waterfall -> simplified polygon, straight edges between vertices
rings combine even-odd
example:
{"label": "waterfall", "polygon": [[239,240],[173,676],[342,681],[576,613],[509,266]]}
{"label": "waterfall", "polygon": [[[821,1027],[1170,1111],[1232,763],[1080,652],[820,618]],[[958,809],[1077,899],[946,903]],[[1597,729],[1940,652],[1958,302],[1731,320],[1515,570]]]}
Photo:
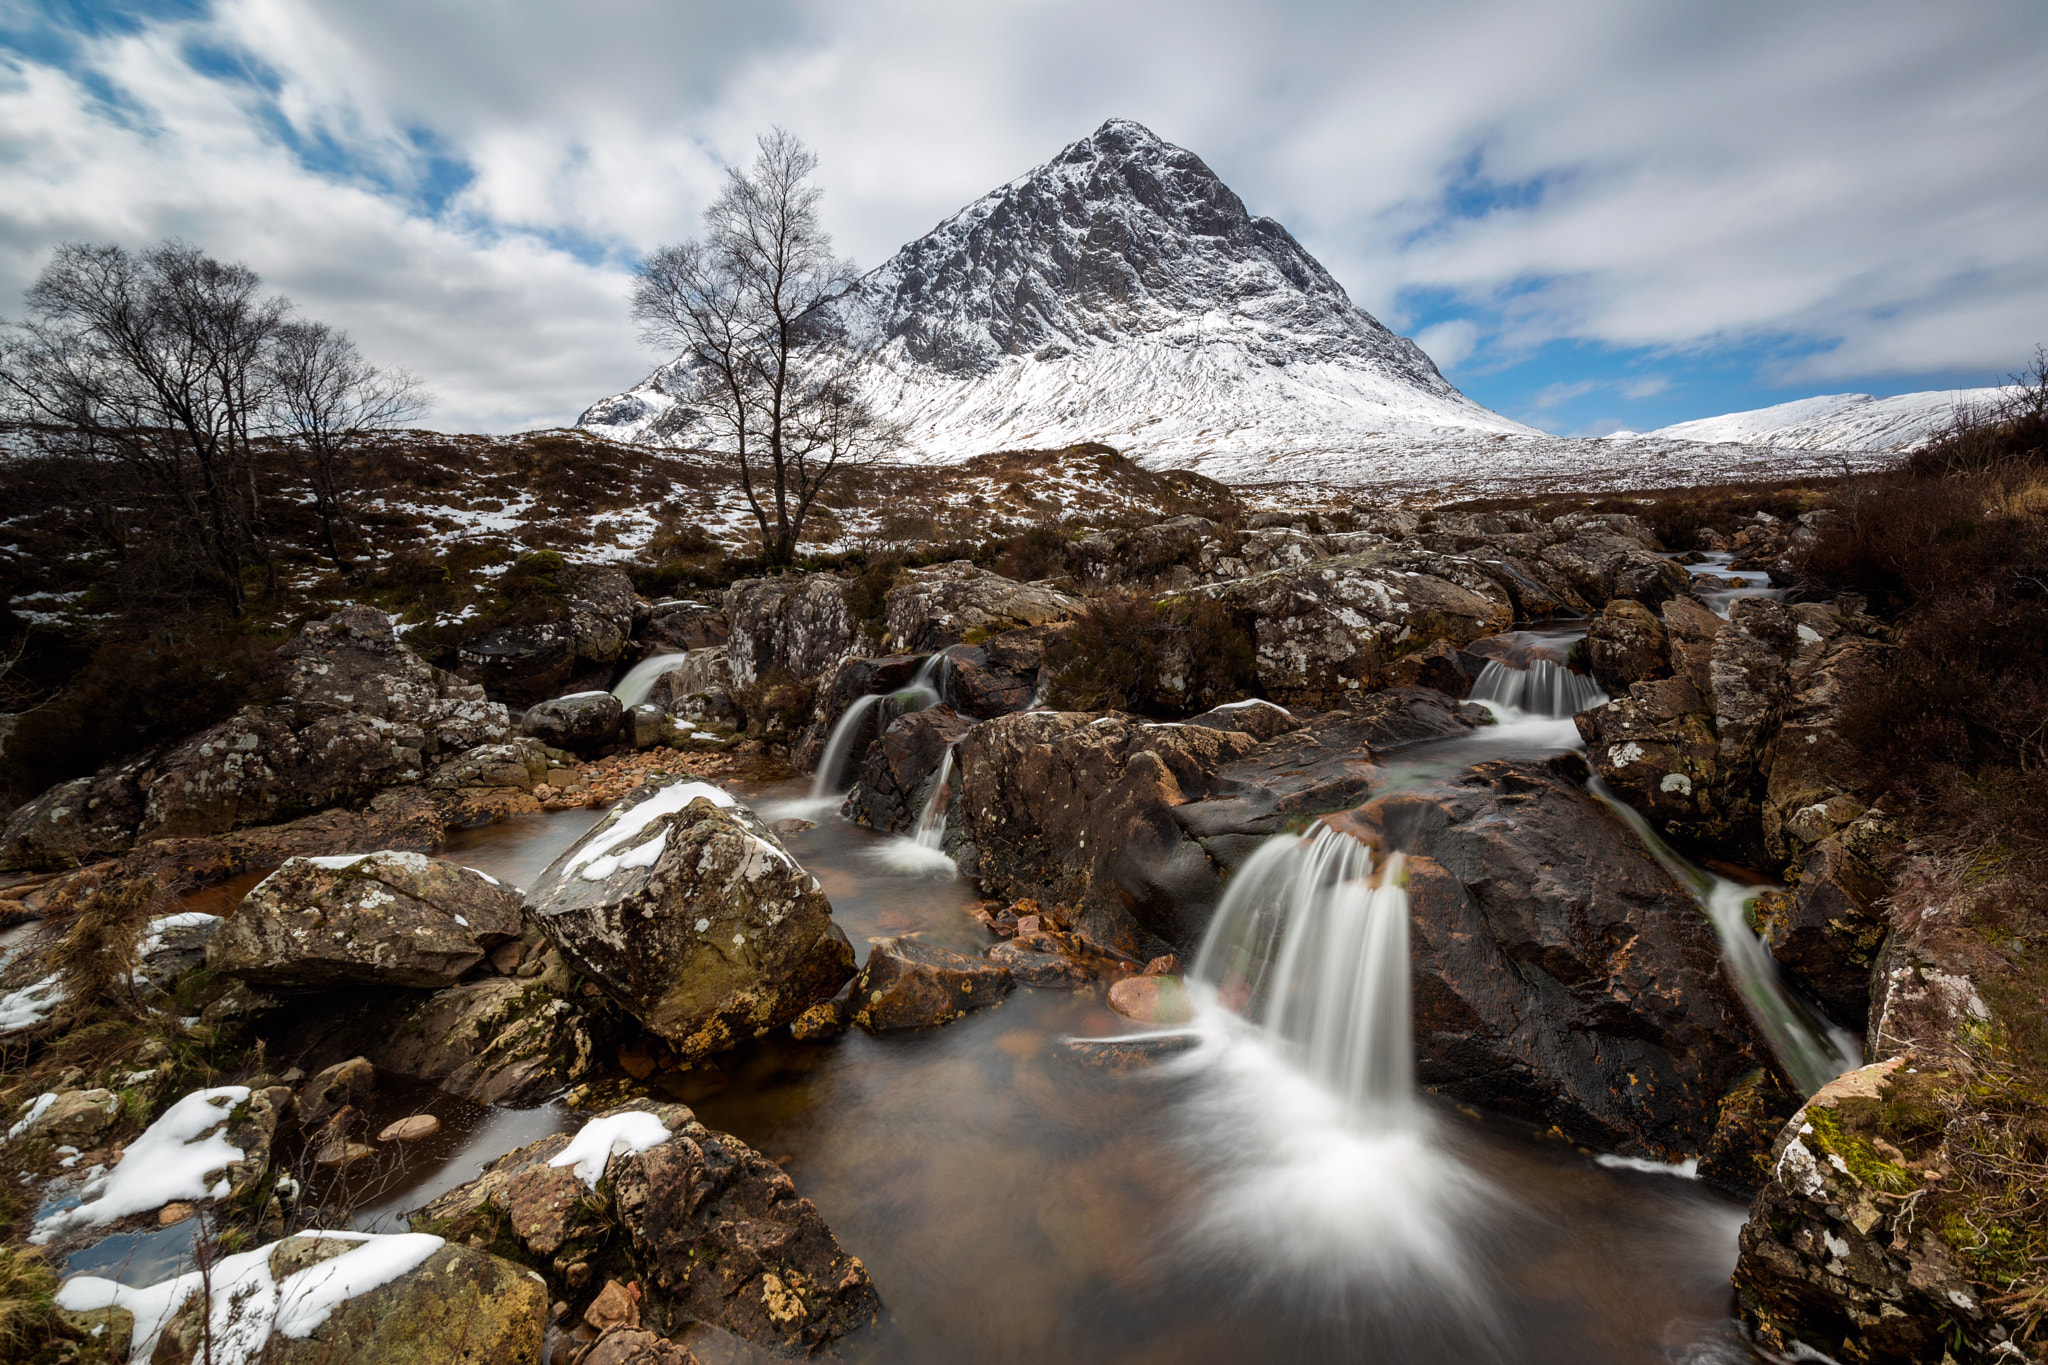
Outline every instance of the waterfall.
{"label": "waterfall", "polygon": [[1610,700],[1593,678],[1547,660],[1532,660],[1527,668],[1518,668],[1490,659],[1472,686],[1470,697],[1473,701],[1491,704],[1517,716],[1564,719]]}
{"label": "waterfall", "polygon": [[823,803],[845,791],[840,779],[850,750],[861,734],[869,711],[884,701],[895,700],[901,712],[914,711],[941,701],[945,655],[941,652],[928,656],[908,686],[892,693],[873,693],[856,699],[842,715],[830,733],[824,753],[816,769],[810,795],[811,802]]}
{"label": "waterfall", "polygon": [[1862,1064],[1861,1048],[1853,1036],[1835,1026],[1787,989],[1762,939],[1750,929],[1744,913],[1755,892],[1727,878],[1718,877],[1686,860],[1668,845],[1641,814],[1620,799],[1596,775],[1589,787],[1635,831],[1656,859],[1691,891],[1714,925],[1726,966],[1751,1016],[1789,1076],[1807,1096],[1838,1075]]}
{"label": "waterfall", "polygon": [[1259,1027],[1320,1084],[1349,1103],[1369,1126],[1389,1130],[1408,1126],[1413,1116],[1413,1057],[1408,953],[1409,909],[1401,855],[1390,856],[1375,883],[1370,849],[1321,825],[1305,836],[1276,836],[1265,843],[1234,877],[1200,945],[1192,977],[1212,989],[1219,1001]]}
{"label": "waterfall", "polygon": [[611,691],[624,708],[628,709],[645,702],[657,678],[686,664],[689,655],[681,653],[670,653],[653,656],[635,665]]}
{"label": "waterfall", "polygon": [[953,762],[953,749],[948,746],[929,784],[911,837],[894,837],[870,852],[874,860],[894,872],[918,876],[958,877],[958,867],[942,848],[949,808],[949,785]]}
{"label": "waterfall", "polygon": [[953,749],[949,746],[945,751],[918,819],[913,841],[919,846],[936,852],[941,849],[950,805],[948,784],[953,763]]}

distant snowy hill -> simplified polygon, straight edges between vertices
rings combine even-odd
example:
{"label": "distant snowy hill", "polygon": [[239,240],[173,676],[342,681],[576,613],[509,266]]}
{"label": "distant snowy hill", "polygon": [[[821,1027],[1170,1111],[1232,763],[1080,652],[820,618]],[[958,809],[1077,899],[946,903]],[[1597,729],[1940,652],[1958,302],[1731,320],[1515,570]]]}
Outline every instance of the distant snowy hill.
{"label": "distant snowy hill", "polygon": [[1958,407],[1986,407],[2010,392],[2007,388],[1984,388],[1923,392],[1881,398],[1859,393],[1821,396],[1753,410],[1674,424],[1645,434],[1617,433],[1619,439],[1657,438],[1700,443],[1736,443],[1812,451],[1869,451],[1902,452],[1919,447],[1948,427]]}
{"label": "distant snowy hill", "polygon": [[[1113,119],[1045,165],[973,202],[863,278],[835,307],[872,397],[905,425],[916,456],[949,462],[996,450],[1106,441],[1150,463],[1206,470],[1213,462],[1240,478],[1270,460],[1313,478],[1319,459],[1397,440],[1538,436],[1535,431],[1472,402],[1448,383],[1421,349],[1352,304],[1342,287],[1278,222],[1253,215],[1198,157],[1128,120]],[[591,406],[578,425],[614,439],[689,438],[693,416],[676,401],[685,379],[671,363],[631,390]]]}

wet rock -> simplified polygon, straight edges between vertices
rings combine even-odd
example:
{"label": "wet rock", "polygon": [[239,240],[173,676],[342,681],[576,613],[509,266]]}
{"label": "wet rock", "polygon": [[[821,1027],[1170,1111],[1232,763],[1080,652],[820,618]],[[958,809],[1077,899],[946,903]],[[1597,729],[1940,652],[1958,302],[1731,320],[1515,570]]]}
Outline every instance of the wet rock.
{"label": "wet rock", "polygon": [[750,810],[722,791],[702,783],[652,782],[627,797],[533,882],[525,907],[566,959],[685,1059],[699,1058],[788,1023],[815,1002],[830,998],[853,973],[853,955],[819,886]]}
{"label": "wet rock", "polygon": [[844,808],[849,819],[876,829],[898,834],[913,832],[932,781],[947,751],[973,728],[973,723],[947,706],[940,704],[897,718],[867,750],[858,767],[855,785]]}
{"label": "wet rock", "polygon": [[1014,985],[1006,968],[908,938],[875,939],[867,961],[855,983],[852,1021],[875,1033],[940,1025],[962,1017],[967,1012],[998,1004]]}
{"label": "wet rock", "polygon": [[1792,891],[1769,894],[1757,901],[1757,925],[1774,959],[1804,985],[1831,1018],[1858,1026],[1869,1014],[1872,975],[1890,925],[1881,904],[1886,888],[1879,872],[1837,835],[1824,840],[1809,852]]}
{"label": "wet rock", "polygon": [[689,652],[712,647],[723,647],[730,629],[723,612],[710,603],[683,599],[672,599],[651,604],[646,621],[635,630],[644,658],[664,653]]}
{"label": "wet rock", "polygon": [[1112,1074],[1123,1074],[1148,1069],[1169,1058],[1196,1049],[1202,1043],[1198,1035],[1190,1034],[1131,1038],[1069,1038],[1061,1040],[1054,1052],[1055,1056],[1072,1064]]}
{"label": "wet rock", "polygon": [[1771,1153],[1772,1179],[1761,1189],[1742,1232],[1734,1280],[1741,1311],[1765,1347],[1784,1354],[1798,1344],[1835,1359],[1899,1364],[1950,1358],[1949,1345],[1973,1341],[1981,1348],[1989,1317],[1933,1226],[1912,1217],[1913,1201],[1900,1198],[1926,1185],[1926,1174],[1889,1143],[1890,1153],[1877,1145],[1886,1132],[1884,1099],[1900,1081],[1901,1057],[1849,1072],[1820,1089],[1785,1126]]}
{"label": "wet rock", "polygon": [[1055,935],[1042,931],[1020,932],[1012,938],[992,946],[986,955],[990,961],[1006,970],[1015,984],[1040,988],[1075,989],[1093,982],[1096,974],[1087,965],[1069,956],[1066,948]]}
{"label": "wet rock", "polygon": [[733,677],[726,647],[718,646],[690,650],[676,666],[657,676],[648,694],[647,701],[678,717],[705,723],[743,723],[732,697]]}
{"label": "wet rock", "polygon": [[[392,1365],[539,1365],[547,1311],[546,1288],[528,1271],[512,1262],[466,1246],[445,1244],[413,1269],[386,1283],[346,1299],[306,1335],[295,1337],[274,1331],[258,1347],[261,1359],[278,1365],[315,1365],[338,1360],[363,1360]],[[167,1324],[152,1359],[153,1365],[197,1365],[214,1358],[206,1340],[204,1301],[196,1292]],[[270,1275],[274,1282],[358,1248],[361,1242],[312,1233],[286,1238],[267,1250]]]}
{"label": "wet rock", "polygon": [[1191,718],[1187,724],[1244,733],[1262,742],[1301,729],[1304,723],[1284,708],[1263,700],[1253,699],[1221,705]]}
{"label": "wet rock", "polygon": [[364,1103],[375,1087],[375,1070],[367,1058],[357,1057],[328,1067],[314,1074],[300,1089],[297,1100],[299,1122],[306,1126],[322,1125],[338,1110]]}
{"label": "wet rock", "polygon": [[792,1022],[790,1027],[792,1036],[799,1041],[808,1042],[826,1041],[844,1034],[850,1022],[846,1002],[836,998],[813,1006]]}
{"label": "wet rock", "polygon": [[1746,1199],[1754,1196],[1772,1177],[1772,1148],[1779,1134],[1800,1104],[1800,1097],[1771,1072],[1761,1069],[1741,1079],[1721,1102],[1714,1133],[1699,1158],[1697,1176],[1703,1182]]}
{"label": "wet rock", "polygon": [[262,986],[333,986],[345,983],[438,988],[454,983],[481,963],[490,947],[519,936],[524,926],[515,894],[480,873],[411,853],[386,851],[343,859],[292,859],[256,887],[207,946],[207,962],[216,972]]}
{"label": "wet rock", "polygon": [[523,731],[546,745],[585,754],[592,753],[618,740],[623,713],[619,700],[608,691],[589,691],[543,701],[528,709],[520,723]]}
{"label": "wet rock", "polygon": [[1425,1086],[1466,1102],[1552,1127],[1587,1145],[1674,1160],[1700,1152],[1715,1129],[1721,1099],[1743,1075],[1768,1061],[1741,1003],[1722,970],[1717,939],[1699,907],[1610,810],[1552,764],[1492,762],[1476,766],[1435,790],[1390,794],[1329,822],[1383,851],[1407,850],[1413,938],[1415,1031],[1419,1079]]}
{"label": "wet rock", "polygon": [[734,686],[747,687],[780,670],[804,678],[816,677],[835,667],[854,642],[853,620],[845,600],[845,583],[833,575],[821,573],[739,581],[726,590],[723,609],[731,627],[726,649]]}
{"label": "wet rock", "polygon": [[1072,619],[1081,603],[1066,594],[1039,584],[1020,583],[977,568],[967,560],[911,571],[910,581],[889,590],[885,604],[886,645],[907,653],[928,653],[965,641],[972,643],[985,636]]}
{"label": "wet rock", "polygon": [[1617,795],[1663,831],[1708,846],[1719,846],[1728,836],[1731,822],[1720,801],[1720,753],[1711,714],[1690,680],[1682,676],[1635,684],[1626,696],[1579,713],[1572,719],[1586,744],[1588,762]]}
{"label": "wet rock", "polygon": [[640,1286],[639,1314],[644,1328],[669,1337],[683,1336],[692,1323],[705,1324],[775,1352],[802,1355],[872,1322],[881,1306],[861,1261],[842,1250],[810,1201],[799,1196],[787,1173],[735,1138],[706,1129],[681,1105],[641,1103],[595,1116],[603,1120],[632,1110],[654,1114],[670,1132],[669,1139],[643,1151],[609,1158],[593,1191],[564,1168],[547,1165],[570,1144],[568,1135],[551,1136],[500,1158],[485,1176],[434,1201],[414,1224],[454,1240],[478,1237],[491,1244],[504,1236],[539,1263],[564,1269],[575,1262],[613,1264]]}
{"label": "wet rock", "polygon": [[137,947],[136,975],[140,978],[135,984],[146,991],[169,992],[181,977],[203,964],[207,947],[224,922],[220,917],[189,912],[182,912],[153,918],[145,928],[143,936]]}
{"label": "wet rock", "polygon": [[377,1065],[390,1072],[432,1082],[444,1091],[484,1104],[531,1104],[557,1093],[596,1072],[602,1043],[622,1028],[607,1000],[593,1000],[574,992],[572,978],[557,954],[549,952],[538,974],[467,982],[439,992],[390,1022],[376,1052]]}
{"label": "wet rock", "polygon": [[1655,613],[1631,598],[1619,598],[1609,602],[1589,628],[1585,641],[1588,670],[1611,695],[1625,692],[1634,683],[1668,677],[1671,671],[1669,638]]}
{"label": "wet rock", "polygon": [[1147,974],[1114,982],[1108,992],[1108,1004],[1118,1012],[1138,1022],[1156,1025],[1175,1025],[1188,1022],[1194,1013],[1182,982],[1176,976]]}
{"label": "wet rock", "polygon": [[1691,595],[1679,595],[1668,600],[1661,606],[1660,617],[1667,639],[1669,670],[1672,675],[1689,679],[1702,698],[1712,697],[1712,662],[1713,643],[1726,622]]}
{"label": "wet rock", "polygon": [[1377,562],[1373,556],[1353,555],[1263,574],[1194,590],[1217,600],[1253,635],[1257,682],[1268,697],[1286,706],[1334,706],[1348,696],[1382,684],[1388,663],[1440,640],[1456,645],[1506,629],[1514,615],[1506,592],[1482,578],[1477,591],[1442,578]]}
{"label": "wet rock", "polygon": [[979,645],[955,645],[948,650],[942,678],[946,700],[963,714],[982,720],[1026,710],[1036,701],[1046,650],[1068,630],[1064,622],[1006,632],[988,638]]}
{"label": "wet rock", "polygon": [[673,725],[672,719],[666,711],[657,705],[643,704],[626,709],[622,718],[620,728],[620,739],[627,746],[636,750],[643,750],[659,746],[668,738]]}
{"label": "wet rock", "polygon": [[987,895],[1083,907],[1082,935],[1142,961],[1148,934],[1173,944],[1192,945],[1221,887],[1215,866],[1175,819],[1175,808],[1209,791],[1218,768],[1258,747],[1253,736],[1204,726],[1147,724],[1123,717],[1040,711],[1001,717],[970,730],[955,752],[960,784],[947,844]]}
{"label": "wet rock", "polygon": [[448,789],[483,787],[506,787],[529,791],[546,776],[550,762],[545,745],[540,739],[524,736],[503,743],[480,745],[445,761],[430,774],[425,785],[431,788]]}
{"label": "wet rock", "polygon": [[423,1140],[439,1133],[443,1124],[432,1114],[417,1114],[390,1123],[378,1133],[377,1140],[381,1142],[407,1142]]}
{"label": "wet rock", "polygon": [[1425,687],[1441,692],[1455,699],[1468,697],[1475,674],[1467,670],[1462,652],[1441,639],[1420,651],[1403,656],[1390,667],[1387,674],[1390,685],[1406,687]]}
{"label": "wet rock", "polygon": [[699,1358],[684,1346],[646,1330],[628,1326],[615,1326],[600,1336],[578,1360],[578,1365],[700,1365]]}
{"label": "wet rock", "polygon": [[1728,621],[1714,640],[1710,665],[1722,798],[1731,821],[1746,823],[1757,818],[1768,745],[1782,718],[1789,691],[1788,675],[1800,644],[1796,622],[1782,604],[1762,598],[1746,598],[1733,603]]}

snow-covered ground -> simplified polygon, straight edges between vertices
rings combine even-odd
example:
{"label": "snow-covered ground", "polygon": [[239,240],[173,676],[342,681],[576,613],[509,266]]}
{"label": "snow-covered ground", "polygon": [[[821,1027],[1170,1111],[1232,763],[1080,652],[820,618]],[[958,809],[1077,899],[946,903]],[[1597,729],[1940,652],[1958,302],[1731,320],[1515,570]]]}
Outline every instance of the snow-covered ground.
{"label": "snow-covered ground", "polygon": [[1651,439],[1707,443],[1731,442],[1807,451],[1866,451],[1907,452],[1925,444],[1949,427],[1958,410],[1984,410],[2015,392],[2010,388],[1988,387],[1930,391],[1883,397],[1860,394],[1828,395],[1666,426],[1645,434],[1621,433],[1608,439],[1632,440]]}

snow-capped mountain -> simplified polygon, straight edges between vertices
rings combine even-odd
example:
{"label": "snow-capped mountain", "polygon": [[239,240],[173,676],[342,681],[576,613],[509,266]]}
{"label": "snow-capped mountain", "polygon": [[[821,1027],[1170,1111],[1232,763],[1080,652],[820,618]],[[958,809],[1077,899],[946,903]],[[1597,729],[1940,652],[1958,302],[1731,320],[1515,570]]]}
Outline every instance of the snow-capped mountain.
{"label": "snow-capped mountain", "polygon": [[[2003,388],[1984,388],[1922,392],[1880,398],[1865,394],[1819,396],[1758,409],[1683,422],[1642,434],[1648,437],[1703,443],[1736,443],[1813,451],[1867,451],[1906,452],[1926,443],[1949,426],[1957,410],[1988,407],[2013,391]],[[1619,438],[1635,438],[1637,433],[1616,433]]]}
{"label": "snow-capped mountain", "polygon": [[[1104,440],[1150,463],[1200,469],[1213,462],[1238,469],[1274,458],[1297,468],[1386,439],[1538,434],[1469,400],[1445,380],[1422,350],[1354,305],[1336,280],[1278,222],[1253,215],[1198,157],[1128,120],[1113,119],[1042,166],[970,204],[862,279],[834,306],[871,398],[905,426],[913,454],[952,461],[990,451]],[[672,362],[632,390],[592,405],[578,425],[617,439],[688,435],[688,420],[675,401],[684,379]]]}

